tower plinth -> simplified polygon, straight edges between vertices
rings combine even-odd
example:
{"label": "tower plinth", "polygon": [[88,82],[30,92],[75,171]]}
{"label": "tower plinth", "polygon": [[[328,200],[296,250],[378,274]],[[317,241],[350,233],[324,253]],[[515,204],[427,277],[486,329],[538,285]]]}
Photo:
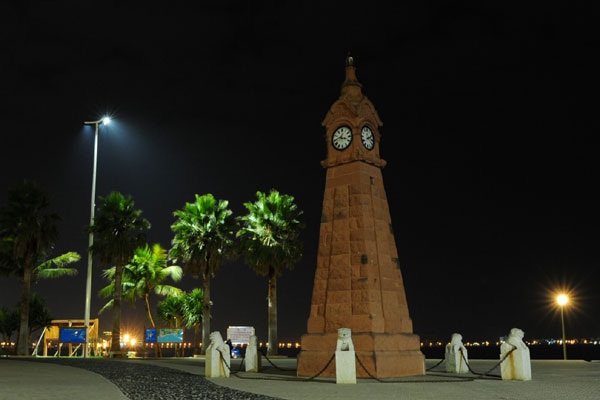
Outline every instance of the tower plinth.
{"label": "tower plinth", "polygon": [[[307,325],[307,334],[303,335],[298,362],[298,376],[312,376],[324,367],[336,348],[338,328],[351,328],[355,352],[370,373],[379,378],[425,374],[424,357],[420,350],[419,336],[413,334],[391,221],[381,170],[387,163],[379,157],[380,129],[382,123],[373,105],[362,92],[362,86],[356,77],[354,60],[350,55],[346,61],[346,78],[342,85],[341,96],[331,107],[322,123],[326,129],[327,157],[321,164],[327,171],[317,262],[310,314]],[[333,362],[321,376],[335,376],[335,366]],[[357,364],[357,377],[368,377],[367,373]]]}

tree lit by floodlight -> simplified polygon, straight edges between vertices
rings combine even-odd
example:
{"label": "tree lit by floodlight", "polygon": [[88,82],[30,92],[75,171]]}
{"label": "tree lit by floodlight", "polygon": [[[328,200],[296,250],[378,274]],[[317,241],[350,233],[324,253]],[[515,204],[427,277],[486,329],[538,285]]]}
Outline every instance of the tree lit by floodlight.
{"label": "tree lit by floodlight", "polygon": [[110,118],[107,116],[102,119],[104,120],[102,120],[104,125],[108,125],[110,122]]}
{"label": "tree lit by floodlight", "polygon": [[562,294],[557,297],[557,301],[560,306],[564,306],[568,301],[568,297],[564,294]]}

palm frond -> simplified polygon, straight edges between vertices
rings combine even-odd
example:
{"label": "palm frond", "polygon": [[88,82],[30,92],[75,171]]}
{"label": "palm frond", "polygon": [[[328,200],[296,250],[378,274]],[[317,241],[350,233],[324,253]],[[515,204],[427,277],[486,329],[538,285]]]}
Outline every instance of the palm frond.
{"label": "palm frond", "polygon": [[105,311],[112,308],[114,304],[114,299],[111,299],[98,311],[98,315],[102,314]]}
{"label": "palm frond", "polygon": [[57,278],[65,276],[74,276],[78,274],[77,269],[73,268],[48,268],[50,269],[38,270],[37,273],[38,278],[46,279],[50,278],[51,279]]}

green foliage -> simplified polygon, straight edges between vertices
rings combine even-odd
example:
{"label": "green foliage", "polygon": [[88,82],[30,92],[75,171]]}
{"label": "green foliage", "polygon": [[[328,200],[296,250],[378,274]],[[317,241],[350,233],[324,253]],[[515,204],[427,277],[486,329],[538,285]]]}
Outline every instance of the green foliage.
{"label": "green foliage", "polygon": [[182,296],[183,303],[182,308],[184,320],[187,328],[200,325],[202,321],[203,313],[203,301],[204,295],[202,289],[196,288],[188,293],[184,293]]}
{"label": "green foliage", "polygon": [[[142,298],[148,295],[152,292],[162,296],[180,296],[181,290],[173,286],[162,284],[165,279],[170,278],[175,281],[179,281],[182,276],[182,269],[178,266],[167,266],[167,252],[158,244],[153,245],[151,249],[146,243],[145,247],[137,248],[130,263],[124,266],[122,279],[123,297],[133,303],[138,298]],[[115,284],[114,280],[115,274],[115,267],[104,270],[103,275],[110,283],[98,293],[103,297],[108,297],[114,295]],[[101,310],[102,311],[112,307],[114,301],[110,300]]]}
{"label": "green foliage", "polygon": [[158,317],[163,323],[168,324],[172,328],[179,328],[183,320],[184,313],[183,308],[183,297],[176,296],[172,296],[166,298],[162,301],[158,303],[157,308],[157,313]]}
{"label": "green foliage", "polygon": [[29,331],[30,333],[48,326],[50,325],[52,319],[53,319],[49,311],[46,307],[45,300],[41,298],[34,293],[31,298],[30,302],[29,311]]}
{"label": "green foliage", "polygon": [[131,262],[127,269],[130,271],[130,277],[133,281],[134,285],[132,291],[136,297],[142,297],[148,294],[152,291],[159,295],[166,296],[177,296],[181,294],[181,290],[173,286],[161,284],[164,280],[170,277],[173,281],[177,281],[181,280],[183,272],[180,266],[167,266],[167,251],[158,244],[154,244],[151,249],[148,245],[137,249]]}
{"label": "green foliage", "polygon": [[[4,243],[3,247],[9,245],[11,268],[14,274],[20,274],[28,256],[32,263],[36,261],[41,253],[45,252],[52,248],[58,237],[57,224],[59,218],[57,214],[48,212],[49,204],[49,198],[35,182],[25,181],[8,192],[8,204],[0,210],[0,237]],[[6,253],[6,248],[2,251]]]}
{"label": "green foliage", "polygon": [[299,219],[303,212],[296,207],[293,196],[282,194],[272,189],[268,195],[258,191],[256,201],[252,203],[243,203],[248,211],[247,215],[239,218],[242,222],[242,226],[237,233],[240,243],[240,248],[246,263],[252,267],[258,274],[265,275],[273,273],[280,277],[284,268],[292,269],[302,256],[302,243],[299,239],[300,232],[304,227]]}
{"label": "green foliage", "polygon": [[186,271],[191,272],[192,276],[197,278],[201,275],[208,275],[213,276],[225,260],[231,259],[234,253],[233,242],[234,231],[236,227],[236,223],[228,206],[228,201],[224,200],[216,201],[212,194],[207,194],[202,196],[196,195],[195,203],[186,203],[183,209],[175,211],[174,216],[178,218],[171,228],[175,234],[170,252],[170,256],[175,260],[179,259],[183,261]]}
{"label": "green foliage", "polygon": [[94,233],[94,243],[92,247],[93,254],[99,257],[102,264],[107,265],[114,263],[122,265],[131,259],[136,248],[143,245],[146,240],[146,230],[150,228],[150,224],[146,219],[141,217],[142,211],[137,209],[131,196],[126,197],[117,192],[112,192],[106,197],[98,197],[103,204],[99,209],[92,225],[88,227],[88,231]]}
{"label": "green foliage", "polygon": [[13,309],[9,309],[5,307],[0,307],[0,333],[3,337],[3,341],[10,341],[13,333],[18,329],[20,321],[20,311],[18,307]]}
{"label": "green foliage", "polygon": [[65,266],[80,260],[80,255],[75,252],[68,252],[57,257],[47,260],[33,270],[34,280],[41,278],[43,279],[50,278],[56,278],[64,276],[74,276],[79,272],[74,268],[65,268]]}

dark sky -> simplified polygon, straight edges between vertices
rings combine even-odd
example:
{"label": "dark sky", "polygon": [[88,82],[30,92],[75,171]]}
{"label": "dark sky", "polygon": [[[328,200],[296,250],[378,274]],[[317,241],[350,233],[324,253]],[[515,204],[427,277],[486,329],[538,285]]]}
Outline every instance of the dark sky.
{"label": "dark sky", "polygon": [[[331,104],[338,98],[347,50],[353,51],[364,93],[373,101],[383,121],[381,155],[389,163],[383,172],[414,330],[424,337],[445,338],[457,330],[467,339],[495,339],[517,325],[530,337],[559,336],[560,322],[548,296],[559,286],[571,289],[577,303],[567,311],[567,336],[600,336],[600,277],[597,144],[593,139],[600,127],[598,108],[599,81],[597,8],[513,5],[503,1],[453,3],[407,2],[397,5],[292,2],[263,6],[255,3],[200,2],[206,8],[190,9],[176,2],[131,5],[120,2],[11,2],[0,2],[0,204],[4,204],[8,188],[25,178],[37,180],[53,198],[52,208],[62,216],[56,254],[71,250],[86,254],[94,132],[81,124],[110,112],[115,123],[100,130],[97,193],[103,196],[114,190],[132,195],[152,225],[148,241],[170,246],[172,213],[199,192],[229,200],[235,215],[244,214],[243,202],[253,200],[256,191],[274,188],[294,196],[304,213],[304,258],[279,281],[279,328],[281,340],[295,340],[305,333],[314,276],[325,171],[318,162],[325,157],[324,127],[319,126]],[[266,340],[266,282],[240,261],[224,266],[213,281],[213,328],[225,332],[227,325],[254,325],[261,340]],[[78,277],[40,282],[36,287],[56,318],[83,318],[86,256],[81,258]],[[0,305],[15,305],[20,291],[16,278],[0,280]],[[143,307],[139,303],[134,311],[125,306],[125,329],[143,325]],[[104,285],[97,265],[94,272],[92,315],[104,304],[95,294]],[[201,287],[201,282],[185,277],[181,288]],[[101,316],[103,329],[109,329],[111,314]]]}

